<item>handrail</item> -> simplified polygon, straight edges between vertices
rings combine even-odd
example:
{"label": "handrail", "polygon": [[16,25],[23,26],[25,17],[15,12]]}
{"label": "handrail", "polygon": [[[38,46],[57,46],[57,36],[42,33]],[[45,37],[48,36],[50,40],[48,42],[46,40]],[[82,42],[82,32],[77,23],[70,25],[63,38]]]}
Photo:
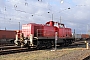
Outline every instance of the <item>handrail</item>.
{"label": "handrail", "polygon": [[54,32],[53,36],[54,35],[55,37],[55,31],[51,30],[39,29],[37,29],[37,37],[43,37],[45,33],[49,34],[51,34],[47,32]]}

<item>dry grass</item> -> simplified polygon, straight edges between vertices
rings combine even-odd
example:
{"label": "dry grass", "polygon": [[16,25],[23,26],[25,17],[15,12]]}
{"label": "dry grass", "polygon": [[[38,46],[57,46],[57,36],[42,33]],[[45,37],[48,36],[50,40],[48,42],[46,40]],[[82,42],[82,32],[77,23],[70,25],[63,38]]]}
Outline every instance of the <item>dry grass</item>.
{"label": "dry grass", "polygon": [[81,51],[85,49],[83,48],[65,48],[63,49],[59,49],[55,51],[47,50],[43,50],[33,51],[20,53],[10,54],[6,55],[2,55],[0,56],[0,60],[56,60],[58,57],[58,59],[65,55],[66,55],[75,51]]}

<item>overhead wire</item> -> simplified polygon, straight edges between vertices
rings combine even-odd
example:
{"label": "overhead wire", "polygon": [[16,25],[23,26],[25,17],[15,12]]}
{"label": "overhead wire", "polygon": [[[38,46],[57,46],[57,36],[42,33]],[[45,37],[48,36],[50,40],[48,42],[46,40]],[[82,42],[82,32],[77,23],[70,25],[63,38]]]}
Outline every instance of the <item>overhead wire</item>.
{"label": "overhead wire", "polygon": [[42,0],[37,0],[40,1],[42,2]]}
{"label": "overhead wire", "polygon": [[[31,14],[31,16],[38,15],[38,16],[43,16],[38,14],[33,14],[25,11],[19,10],[16,9],[18,7],[17,4],[14,5],[14,7],[16,11],[23,12],[25,13]],[[25,0],[25,6],[28,5],[28,3],[26,3],[27,0]],[[6,7],[5,7],[5,11],[6,11]],[[37,7],[34,5],[34,7]],[[49,9],[51,11],[51,10]],[[40,1],[40,0],[39,0]],[[42,1],[42,0],[41,0]],[[48,12],[49,13],[49,12]],[[10,20],[11,20],[11,19]]]}
{"label": "overhead wire", "polygon": [[[21,10],[16,9],[18,8],[17,4],[14,5],[15,11],[23,12],[24,13],[31,14],[31,16],[37,15],[38,16],[42,16],[44,15],[34,14],[36,13],[31,13]],[[27,0],[25,0],[25,6],[28,6]],[[52,8],[51,11],[49,7],[49,11],[51,12],[45,12],[47,13],[51,13]],[[34,8],[35,7],[38,6],[33,4]],[[7,11],[7,8],[5,6],[5,11]],[[83,5],[79,5],[82,6],[83,6]],[[77,4],[76,6],[78,6]],[[39,1],[40,1],[41,0],[39,0]],[[63,0],[61,0],[61,1],[62,1]],[[32,5],[32,4],[31,3],[31,5]],[[84,6],[85,6],[86,5],[84,5]],[[70,9],[70,8],[69,7],[69,9]]]}

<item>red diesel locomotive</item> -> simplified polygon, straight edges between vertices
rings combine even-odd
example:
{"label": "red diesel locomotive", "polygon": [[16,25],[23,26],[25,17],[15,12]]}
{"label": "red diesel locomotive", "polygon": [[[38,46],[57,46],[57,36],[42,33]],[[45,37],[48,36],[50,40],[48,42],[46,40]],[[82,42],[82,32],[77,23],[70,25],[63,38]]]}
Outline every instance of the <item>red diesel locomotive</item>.
{"label": "red diesel locomotive", "polygon": [[[57,45],[63,46],[67,46],[73,42],[74,40],[74,38],[72,38],[72,33],[71,28],[65,28],[64,24],[58,23],[59,22],[50,21],[45,24],[39,24],[31,23],[22,25],[22,32],[20,33],[21,32],[17,32],[15,43],[16,45],[25,46],[33,47],[34,46],[38,48],[40,48],[44,47],[49,48],[53,46],[55,46],[55,33],[58,33],[56,34],[57,36]],[[19,36],[20,34],[20,38]]]}

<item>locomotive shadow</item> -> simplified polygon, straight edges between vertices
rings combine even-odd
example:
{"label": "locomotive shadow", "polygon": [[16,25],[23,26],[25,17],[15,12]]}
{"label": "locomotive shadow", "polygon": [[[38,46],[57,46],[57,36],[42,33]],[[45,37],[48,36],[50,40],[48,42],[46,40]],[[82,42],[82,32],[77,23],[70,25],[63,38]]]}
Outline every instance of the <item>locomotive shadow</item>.
{"label": "locomotive shadow", "polygon": [[[71,48],[69,49],[76,48],[86,48],[86,44],[85,41],[77,41],[68,46],[63,46],[63,47],[59,45],[58,45],[56,49],[58,50],[59,49],[64,49]],[[44,49],[47,50],[55,50],[55,47],[54,47],[50,49]]]}
{"label": "locomotive shadow", "polygon": [[[74,48],[86,48],[86,45],[85,40],[81,40],[83,41],[77,41],[68,46],[63,46],[63,47],[59,45],[57,45],[56,49],[64,49],[71,48],[69,49]],[[55,50],[55,49],[54,45],[53,47],[48,49],[46,48],[38,49],[41,50]]]}
{"label": "locomotive shadow", "polygon": [[86,48],[86,44],[85,41],[77,41],[75,42],[70,45],[66,47],[62,47],[58,46],[58,49],[69,48]]}

